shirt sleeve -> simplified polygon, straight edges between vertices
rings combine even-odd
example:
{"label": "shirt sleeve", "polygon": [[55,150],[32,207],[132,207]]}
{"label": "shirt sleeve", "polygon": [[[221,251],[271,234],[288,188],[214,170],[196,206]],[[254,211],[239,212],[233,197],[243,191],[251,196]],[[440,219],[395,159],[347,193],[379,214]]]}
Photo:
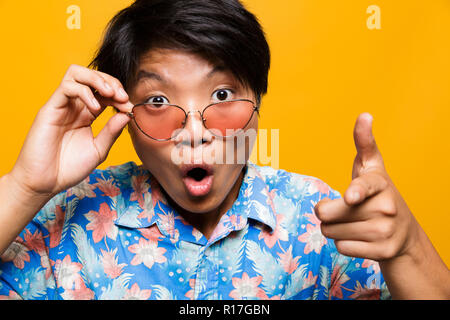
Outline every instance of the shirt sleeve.
{"label": "shirt sleeve", "polygon": [[[326,238],[328,243],[323,247],[324,261],[328,262],[321,268],[327,268],[323,270],[324,278],[322,283],[326,285],[325,290],[328,299],[335,300],[347,299],[376,300],[383,300],[392,299],[381,272],[380,267],[378,262],[372,260],[345,256],[338,252],[333,239]],[[319,199],[330,198],[331,200],[341,198],[340,193],[330,188],[328,194],[323,194],[319,192]]]}
{"label": "shirt sleeve", "polygon": [[55,289],[55,277],[53,271],[54,261],[51,260],[49,253],[51,248],[55,247],[59,244],[64,220],[66,193],[64,192],[57,195],[46,204],[10,245],[0,258],[0,299],[33,299],[37,300],[50,299],[54,299]]}

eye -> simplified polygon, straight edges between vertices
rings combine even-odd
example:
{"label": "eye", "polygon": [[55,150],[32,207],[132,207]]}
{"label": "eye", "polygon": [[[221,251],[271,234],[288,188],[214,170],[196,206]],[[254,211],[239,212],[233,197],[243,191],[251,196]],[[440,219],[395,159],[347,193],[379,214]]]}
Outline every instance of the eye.
{"label": "eye", "polygon": [[169,103],[168,99],[163,96],[154,96],[147,99],[146,99],[145,103],[147,104],[158,105],[163,104],[167,104]]}
{"label": "eye", "polygon": [[220,101],[224,101],[229,100],[233,98],[233,94],[234,92],[230,89],[219,89],[214,92],[212,96],[214,100]]}

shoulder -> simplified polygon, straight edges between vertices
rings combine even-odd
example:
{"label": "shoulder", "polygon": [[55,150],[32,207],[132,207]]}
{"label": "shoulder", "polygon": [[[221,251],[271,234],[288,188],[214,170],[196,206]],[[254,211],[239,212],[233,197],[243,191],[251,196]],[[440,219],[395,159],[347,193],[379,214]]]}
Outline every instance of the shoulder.
{"label": "shoulder", "polygon": [[85,179],[77,185],[67,190],[67,194],[69,197],[73,195],[81,199],[86,197],[91,198],[102,196],[114,197],[121,193],[122,191],[131,187],[134,177],[143,173],[144,169],[133,162],[128,162],[120,165],[107,167],[106,169],[96,169]]}
{"label": "shoulder", "polygon": [[259,191],[262,188],[258,186],[258,194],[266,194],[261,203],[266,203],[266,205],[273,214],[278,228],[284,228],[288,233],[296,238],[303,233],[308,232],[308,236],[318,234],[320,234],[320,222],[315,215],[314,210],[315,205],[321,200],[325,198],[333,199],[340,198],[340,194],[329,186],[319,178],[269,167],[261,167],[256,165],[250,164],[249,169],[249,175],[254,175],[253,190],[257,183],[263,185],[265,192]]}
{"label": "shoulder", "polygon": [[340,196],[339,192],[333,189],[326,183],[319,178],[294,172],[290,172],[282,169],[277,169],[267,166],[261,166],[251,163],[250,165],[254,168],[256,173],[265,183],[269,190],[283,197],[296,201],[302,200],[309,197],[319,196],[320,198],[327,197],[332,199],[339,198]]}
{"label": "shoulder", "polygon": [[[131,187],[132,183],[134,177],[142,173],[144,170],[133,162],[129,162],[115,166],[111,166],[105,169],[96,169],[80,183],[68,189],[61,192],[50,200],[38,213],[33,220],[34,223],[45,225],[49,221],[56,219],[61,220],[68,220],[68,215],[72,215],[79,203],[81,202],[92,205],[98,202],[106,201],[106,198],[112,198],[117,196],[127,189]],[[63,215],[63,217],[58,217],[58,215]]]}

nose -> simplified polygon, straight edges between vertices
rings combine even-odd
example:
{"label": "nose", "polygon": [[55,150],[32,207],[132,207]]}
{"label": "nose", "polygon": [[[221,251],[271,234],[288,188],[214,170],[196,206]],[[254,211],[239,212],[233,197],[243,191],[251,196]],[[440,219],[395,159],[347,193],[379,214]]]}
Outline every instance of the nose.
{"label": "nose", "polygon": [[202,113],[198,110],[188,110],[183,133],[181,134],[182,138],[182,143],[193,147],[207,143],[212,140],[212,134],[204,127],[203,122]]}

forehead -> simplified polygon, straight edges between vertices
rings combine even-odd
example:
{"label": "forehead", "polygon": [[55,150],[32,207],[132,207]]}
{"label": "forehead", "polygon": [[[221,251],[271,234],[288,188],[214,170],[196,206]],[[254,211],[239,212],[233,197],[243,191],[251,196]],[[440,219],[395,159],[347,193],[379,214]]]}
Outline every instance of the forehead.
{"label": "forehead", "polygon": [[185,94],[202,93],[210,95],[217,86],[222,85],[233,87],[239,95],[249,98],[253,98],[253,92],[246,84],[242,82],[222,63],[214,62],[205,58],[198,54],[181,50],[169,49],[152,49],[141,56],[136,71],[133,82],[129,89],[129,94],[132,99],[139,99],[146,95],[151,91],[156,90],[162,90],[165,94],[169,94],[173,97],[180,97]]}
{"label": "forehead", "polygon": [[229,77],[234,78],[231,72],[227,70],[225,66],[221,64],[212,62],[195,53],[171,49],[153,49],[141,56],[137,70],[137,80],[139,81],[142,75],[145,75],[145,72],[150,72],[157,75],[155,80],[166,81],[164,80],[179,81],[194,81],[195,78],[201,79],[208,78],[215,76]]}

